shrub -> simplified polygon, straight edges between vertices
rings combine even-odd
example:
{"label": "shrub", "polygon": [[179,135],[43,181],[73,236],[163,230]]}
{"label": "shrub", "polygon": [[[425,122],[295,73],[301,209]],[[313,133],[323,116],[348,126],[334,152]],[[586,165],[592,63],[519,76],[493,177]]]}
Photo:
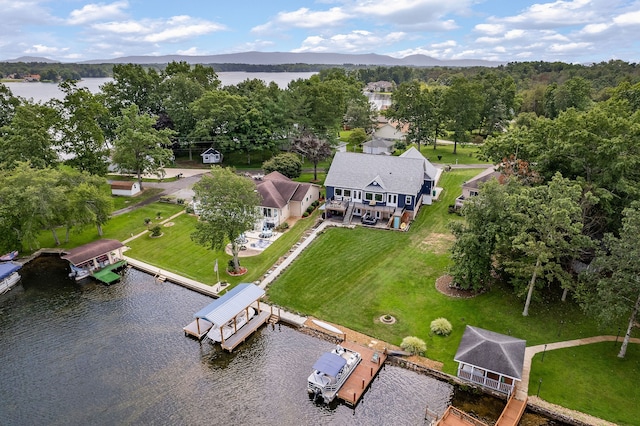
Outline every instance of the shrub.
{"label": "shrub", "polygon": [[192,205],[187,205],[187,208],[186,206],[185,210],[187,214],[192,214],[194,213],[194,209]]}
{"label": "shrub", "polygon": [[430,325],[430,329],[432,333],[443,336],[448,336],[452,330],[452,326],[450,322],[445,318],[440,317],[432,321]]}
{"label": "shrub", "polygon": [[289,228],[289,224],[286,222],[284,222],[282,223],[276,227],[276,230],[282,232],[287,229]]}
{"label": "shrub", "polygon": [[149,218],[145,218],[144,221],[145,225],[149,225],[151,223],[151,219]]}
{"label": "shrub", "polygon": [[268,174],[274,171],[277,171],[290,179],[294,179],[300,176],[303,164],[299,157],[293,153],[283,153],[271,158],[263,163],[262,168],[265,174]]}
{"label": "shrub", "polygon": [[308,217],[309,215],[310,214],[306,211],[305,211],[302,216],[304,218]]}
{"label": "shrub", "polygon": [[160,218],[162,217],[162,213],[158,211],[157,213],[156,211],[156,218]]}
{"label": "shrub", "polygon": [[185,200],[181,198],[179,198],[176,200],[177,204],[182,205],[185,203]]}
{"label": "shrub", "polygon": [[314,211],[314,207],[313,206],[309,206],[306,210],[306,212],[310,214]]}
{"label": "shrub", "polygon": [[413,336],[406,336],[402,341],[400,346],[404,350],[409,352],[414,355],[421,355],[425,353],[427,349],[426,343],[422,340],[417,337]]}
{"label": "shrub", "polygon": [[161,234],[161,226],[159,225],[157,225],[151,228],[151,235],[155,237],[160,236]]}

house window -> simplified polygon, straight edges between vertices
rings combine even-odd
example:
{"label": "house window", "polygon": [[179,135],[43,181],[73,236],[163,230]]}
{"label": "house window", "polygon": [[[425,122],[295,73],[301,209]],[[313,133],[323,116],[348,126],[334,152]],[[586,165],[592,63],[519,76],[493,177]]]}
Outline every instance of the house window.
{"label": "house window", "polygon": [[343,195],[346,197],[350,197],[351,195],[351,190],[349,189],[344,189],[343,191]]}
{"label": "house window", "polygon": [[272,217],[272,209],[270,208],[263,208],[263,216],[266,217]]}
{"label": "house window", "polygon": [[411,205],[412,203],[412,197],[410,196],[406,196],[405,203],[405,205]]}
{"label": "house window", "polygon": [[373,198],[374,194],[369,192],[365,192],[365,199],[366,201],[370,201],[374,199]]}
{"label": "house window", "polygon": [[383,194],[377,193],[375,195],[375,201],[378,202],[382,202],[383,200]]}
{"label": "house window", "polygon": [[342,196],[343,194],[343,192],[341,188],[336,188],[335,191],[335,195],[338,196]]}
{"label": "house window", "polygon": [[478,195],[478,191],[472,190],[470,190],[469,193],[470,196],[476,196]]}

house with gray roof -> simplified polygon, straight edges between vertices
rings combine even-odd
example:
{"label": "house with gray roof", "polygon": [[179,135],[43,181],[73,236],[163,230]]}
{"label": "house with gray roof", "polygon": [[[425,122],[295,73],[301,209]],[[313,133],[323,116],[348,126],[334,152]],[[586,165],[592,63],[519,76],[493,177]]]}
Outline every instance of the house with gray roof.
{"label": "house with gray roof", "polygon": [[458,364],[457,376],[467,381],[484,386],[502,393],[511,394],[515,388],[515,382],[520,381],[522,378],[526,341],[480,328],[467,325],[454,359]]}
{"label": "house with gray roof", "polygon": [[391,155],[395,149],[395,141],[390,140],[386,139],[375,138],[371,140],[363,143],[363,153],[370,154],[378,154]]}
{"label": "house with gray roof", "polygon": [[489,167],[468,181],[465,181],[462,185],[462,194],[455,199],[455,208],[458,209],[462,207],[465,200],[469,199],[470,197],[477,196],[481,185],[493,179],[500,179],[502,174],[493,167]]}
{"label": "house with gray roof", "polygon": [[257,229],[272,228],[281,224],[291,217],[301,217],[309,206],[315,201],[319,199],[320,190],[318,185],[296,182],[276,171],[274,171],[255,181],[257,190],[263,200],[259,208],[261,215],[259,222],[256,226]]}
{"label": "house with gray roof", "polygon": [[325,215],[342,217],[344,223],[350,223],[353,217],[371,217],[382,223],[388,228],[404,230],[415,217],[422,204],[432,204],[432,192],[440,175],[439,170],[432,164],[416,149],[412,147],[400,156],[373,155],[345,152],[335,154],[325,181],[327,202],[325,206]]}

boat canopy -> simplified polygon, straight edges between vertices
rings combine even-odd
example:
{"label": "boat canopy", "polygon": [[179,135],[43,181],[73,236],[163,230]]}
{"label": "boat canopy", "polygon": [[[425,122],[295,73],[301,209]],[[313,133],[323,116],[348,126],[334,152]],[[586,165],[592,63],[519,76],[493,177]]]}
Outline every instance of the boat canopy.
{"label": "boat canopy", "polygon": [[3,262],[5,263],[0,263],[0,280],[5,278],[22,268],[22,264],[15,262]]}
{"label": "boat canopy", "polygon": [[200,310],[194,314],[194,318],[203,318],[212,323],[220,326],[225,324],[265,294],[265,291],[256,285],[249,283],[241,283],[213,302]]}
{"label": "boat canopy", "polygon": [[334,353],[326,352],[319,358],[313,366],[313,369],[321,372],[333,377],[336,377],[341,370],[346,364],[346,360],[342,357]]}
{"label": "boat canopy", "polygon": [[101,239],[69,250],[62,258],[75,265],[81,264],[85,262],[123,247],[125,246],[119,241],[111,239]]}

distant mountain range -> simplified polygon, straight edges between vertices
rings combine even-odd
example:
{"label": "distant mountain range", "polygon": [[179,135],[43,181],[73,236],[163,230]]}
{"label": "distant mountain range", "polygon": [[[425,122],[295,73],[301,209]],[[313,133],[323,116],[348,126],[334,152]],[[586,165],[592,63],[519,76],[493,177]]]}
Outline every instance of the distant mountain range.
{"label": "distant mountain range", "polygon": [[[255,52],[250,52],[226,54],[196,56],[180,55],[148,56],[129,56],[110,59],[100,59],[77,62],[84,64],[120,64],[124,63],[145,64],[163,64],[175,61],[184,61],[191,64],[233,64],[270,65],[293,64],[300,63],[307,64],[340,65],[350,64],[355,65],[390,66],[418,66],[431,67],[435,66],[450,67],[466,67],[475,66],[494,67],[504,64],[503,62],[470,59],[452,60],[440,60],[424,55],[412,55],[401,58],[395,58],[390,56],[375,54],[307,53],[279,52]],[[29,56],[8,60],[1,62],[26,62],[61,63],[47,58]]]}

